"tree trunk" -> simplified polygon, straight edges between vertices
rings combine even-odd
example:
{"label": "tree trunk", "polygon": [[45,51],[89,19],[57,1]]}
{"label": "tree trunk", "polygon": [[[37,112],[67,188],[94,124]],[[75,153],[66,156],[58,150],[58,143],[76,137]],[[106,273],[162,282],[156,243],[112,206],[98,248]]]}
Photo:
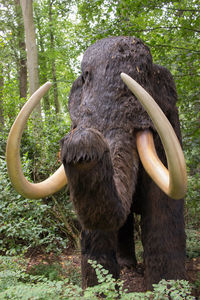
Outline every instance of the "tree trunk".
{"label": "tree trunk", "polygon": [[[27,54],[27,63],[29,78],[29,92],[31,96],[39,87],[39,83],[38,60],[38,54],[36,42],[36,38],[33,17],[33,9],[32,0],[20,0],[23,15],[25,32],[25,38]],[[41,119],[41,106],[42,105],[38,104],[35,109],[32,115],[32,120],[34,125],[33,134],[34,138],[34,142],[42,140]],[[38,173],[37,156],[37,150],[33,153],[32,159],[34,163],[33,168],[32,167],[33,172],[32,177],[33,175],[34,180],[39,177]]]}
{"label": "tree trunk", "polygon": [[[54,86],[53,84],[54,98],[54,104],[55,106],[56,112],[57,114],[60,110],[60,107],[58,99],[58,91],[57,84],[56,69],[56,65],[54,55],[52,58],[52,72],[53,80]],[[54,49],[54,39],[53,26],[52,13],[53,15],[52,9],[53,1],[50,0],[49,5],[49,14],[50,32],[50,42],[51,50],[53,53]]]}
{"label": "tree trunk", "polygon": [[27,62],[25,56],[25,43],[21,41],[19,41],[20,58],[19,59],[19,76],[20,88],[19,86],[20,92],[20,98],[27,98]]}
{"label": "tree trunk", "polygon": [[26,98],[27,96],[27,69],[26,52],[26,48],[24,40],[24,27],[22,19],[22,11],[20,5],[20,0],[15,0],[16,19],[17,25],[17,29],[18,41],[19,49],[18,68],[19,88],[20,98]]}
{"label": "tree trunk", "polygon": [[[33,11],[32,0],[20,0],[23,15],[25,32],[25,37],[27,53],[27,63],[29,78],[29,92],[31,96],[39,87],[39,83],[38,62],[38,55],[36,42],[36,38],[34,25],[33,18]],[[37,113],[41,116],[41,108],[39,104],[36,109]]]}
{"label": "tree trunk", "polygon": [[60,109],[60,107],[58,99],[58,90],[57,85],[56,70],[55,60],[53,58],[52,65],[52,70],[53,80],[54,86],[53,84],[54,98],[54,103],[56,111],[56,113],[59,113]]}
{"label": "tree trunk", "polygon": [[3,89],[4,85],[3,74],[3,67],[1,63],[0,66],[0,133],[3,129],[4,125],[4,121],[3,106]]}
{"label": "tree trunk", "polygon": [[[40,16],[37,14],[37,10],[36,9],[35,14],[37,24],[38,32],[38,38],[40,49],[39,61],[40,69],[40,83],[43,84],[48,81],[47,74],[47,68],[48,70],[47,62],[47,58],[45,53],[44,44],[45,44],[44,40],[44,36],[42,31],[41,24]],[[50,105],[49,94],[46,94],[43,98],[44,109],[45,111],[49,111],[50,109]]]}

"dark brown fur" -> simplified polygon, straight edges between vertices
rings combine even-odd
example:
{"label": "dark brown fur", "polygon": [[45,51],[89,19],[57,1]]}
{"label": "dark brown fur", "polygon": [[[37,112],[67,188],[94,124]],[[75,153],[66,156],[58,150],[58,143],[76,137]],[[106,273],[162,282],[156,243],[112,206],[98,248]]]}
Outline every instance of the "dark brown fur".
{"label": "dark brown fur", "polygon": [[159,157],[166,164],[164,152],[158,136],[150,119],[138,101],[124,84],[120,77],[121,72],[127,73],[145,88],[152,95],[168,118],[172,125],[179,139],[181,139],[177,108],[176,107],[177,96],[174,82],[170,73],[167,69],[154,64],[149,50],[140,40],[132,37],[116,37],[100,40],[86,50],[82,63],[82,73],[73,84],[70,95],[69,104],[69,110],[72,122],[72,131],[61,141],[62,151],[62,159],[68,179],[71,198],[83,229],[81,241],[82,249],[82,271],[83,287],[90,286],[97,283],[95,273],[87,262],[88,259],[96,260],[111,272],[115,278],[119,278],[119,264],[136,266],[133,233],[133,210],[141,215],[142,241],[144,249],[145,278],[147,288],[151,288],[152,284],[164,278],[169,279],[185,278],[185,239],[183,213],[183,200],[173,200],[166,196],[154,183],[145,172],[141,164],[137,153],[135,135],[138,130],[149,128],[154,132],[154,138]]}

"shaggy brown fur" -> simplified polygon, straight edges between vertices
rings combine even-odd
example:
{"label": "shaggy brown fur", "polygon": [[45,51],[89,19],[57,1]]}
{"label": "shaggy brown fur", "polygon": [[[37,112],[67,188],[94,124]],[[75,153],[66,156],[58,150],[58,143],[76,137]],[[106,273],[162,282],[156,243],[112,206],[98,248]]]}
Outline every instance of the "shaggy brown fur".
{"label": "shaggy brown fur", "polygon": [[151,288],[152,284],[164,278],[169,279],[185,278],[185,269],[184,265],[185,253],[185,239],[183,213],[183,200],[173,200],[166,196],[154,183],[145,172],[141,164],[137,153],[135,135],[138,130],[149,128],[153,131],[157,150],[162,161],[166,164],[164,152],[158,136],[150,119],[138,101],[123,83],[120,77],[121,72],[127,73],[145,88],[155,99],[171,123],[179,139],[181,138],[178,116],[176,105],[177,97],[175,85],[171,75],[168,70],[153,63],[149,49],[138,39],[131,37],[116,37],[100,40],[86,50],[82,63],[82,73],[73,84],[70,95],[69,104],[69,110],[72,122],[72,131],[61,141],[62,151],[62,159],[69,182],[71,198],[83,229],[81,241],[82,249],[82,269],[83,287],[90,286],[97,283],[95,273],[87,262],[88,259],[96,260],[111,272],[115,278],[119,278],[119,264],[136,266],[133,233],[133,210],[141,215],[142,241],[144,249],[145,278],[147,288]]}

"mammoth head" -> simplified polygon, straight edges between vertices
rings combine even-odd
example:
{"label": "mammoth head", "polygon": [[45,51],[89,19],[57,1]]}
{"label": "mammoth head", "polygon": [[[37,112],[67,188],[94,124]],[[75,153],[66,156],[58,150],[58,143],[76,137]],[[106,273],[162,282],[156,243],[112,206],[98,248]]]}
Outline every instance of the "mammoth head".
{"label": "mammoth head", "polygon": [[[73,84],[69,99],[69,109],[72,122],[72,129],[84,127],[97,130],[105,136],[110,131],[117,128],[131,133],[136,132],[137,149],[141,162],[148,173],[160,188],[170,197],[176,199],[182,198],[186,191],[187,181],[185,161],[181,147],[172,127],[166,117],[169,109],[167,101],[162,101],[162,94],[158,97],[160,91],[164,96],[164,91],[171,89],[172,93],[176,93],[173,84],[168,86],[165,78],[165,84],[159,85],[159,81],[163,74],[169,77],[169,72],[162,72],[162,68],[153,64],[149,49],[138,39],[130,37],[118,37],[100,40],[86,50],[82,63],[82,73]],[[36,199],[50,195],[61,189],[68,182],[62,165],[56,173],[43,182],[34,184],[27,181],[21,170],[19,148],[22,133],[29,115],[52,84],[47,83],[35,92],[22,109],[11,129],[7,145],[7,162],[8,172],[14,187],[21,195],[29,198]],[[161,139],[167,157],[168,169],[160,161],[156,153],[151,129],[157,131]],[[173,96],[171,100],[173,107],[175,103]],[[165,97],[169,97],[169,93],[165,93]]]}
{"label": "mammoth head", "polygon": [[135,79],[139,84],[144,86],[147,91],[152,94],[153,89],[150,75],[152,72],[152,58],[149,49],[138,39],[127,37],[116,37],[114,38],[108,38],[98,41],[87,49],[83,57],[81,65],[81,74],[74,83],[71,90],[69,98],[69,111],[72,122],[72,126],[93,128],[97,129],[104,134],[105,130],[108,130],[111,126],[116,128],[116,123],[119,128],[127,130],[131,128],[140,129],[152,126],[150,119],[137,100],[134,96],[125,86],[119,75],[123,72]]}

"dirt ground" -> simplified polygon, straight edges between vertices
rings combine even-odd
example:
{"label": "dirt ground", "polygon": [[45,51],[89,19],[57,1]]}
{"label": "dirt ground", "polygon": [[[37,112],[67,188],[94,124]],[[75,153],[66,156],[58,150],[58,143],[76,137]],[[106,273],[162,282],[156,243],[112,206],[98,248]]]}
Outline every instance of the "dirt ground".
{"label": "dirt ground", "polygon": [[[48,264],[59,263],[63,269],[65,274],[69,274],[69,270],[65,269],[70,267],[73,271],[75,270],[80,273],[80,252],[69,251],[69,253],[61,255],[58,258],[53,255],[46,256],[39,254],[41,255],[32,255],[29,258],[29,262],[27,266],[27,270],[30,270],[32,267],[42,263],[43,264]],[[145,292],[143,273],[143,266],[141,262],[137,268],[137,270],[125,268],[121,270],[120,279],[124,281],[124,288],[128,289],[129,292]],[[200,270],[200,257],[196,257],[198,258],[188,259],[186,263],[186,267],[188,279],[189,282],[194,283],[197,279],[197,275]],[[200,293],[194,289],[193,294],[196,298],[200,297]]]}
{"label": "dirt ground", "polygon": [[[120,277],[125,283],[125,288],[127,288],[129,292],[134,292],[132,291],[139,292],[143,292],[145,291],[143,273],[143,265],[139,263],[137,270],[131,270],[125,269],[121,271],[121,275]],[[197,275],[199,271],[200,273],[200,257],[196,258],[190,259],[188,259],[186,263],[186,268],[188,280],[189,282],[194,283],[197,279]],[[200,294],[197,290],[193,290],[193,294],[197,299]]]}

